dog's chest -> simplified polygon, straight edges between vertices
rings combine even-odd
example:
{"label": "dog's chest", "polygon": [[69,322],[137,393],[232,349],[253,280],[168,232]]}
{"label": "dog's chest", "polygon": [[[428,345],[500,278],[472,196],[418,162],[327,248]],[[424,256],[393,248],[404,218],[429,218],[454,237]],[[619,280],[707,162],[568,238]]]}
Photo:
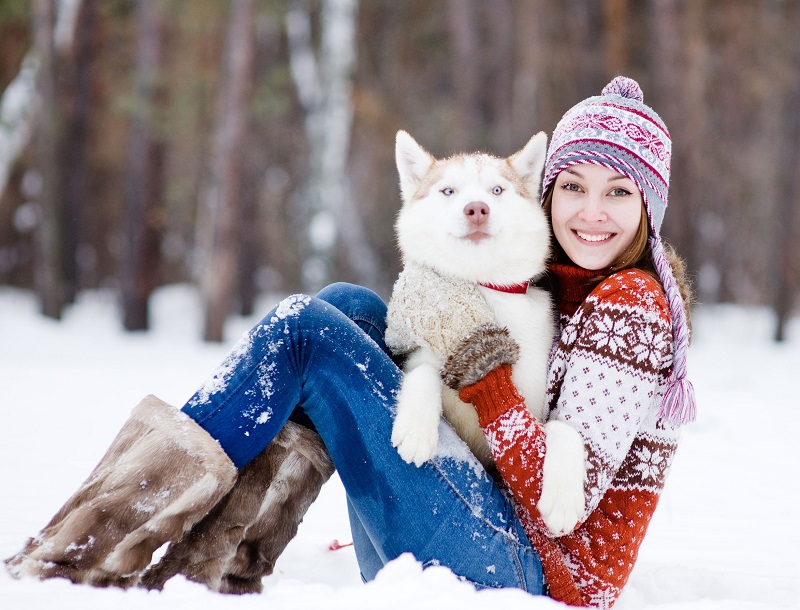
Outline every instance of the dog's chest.
{"label": "dog's chest", "polygon": [[536,416],[542,419],[543,413],[547,362],[554,332],[554,321],[551,303],[548,292],[531,286],[526,294],[511,294],[483,287],[479,287],[493,313],[499,326],[508,328],[510,334],[520,346],[520,358],[514,366],[514,382],[521,394],[525,397],[528,408]]}
{"label": "dog's chest", "polygon": [[[513,338],[519,343],[522,350],[526,352],[528,348],[539,350],[542,337],[552,337],[553,326],[552,309],[548,294],[543,290],[531,286],[526,294],[512,294],[480,286],[479,289],[486,300],[496,319],[499,326],[507,327]],[[547,347],[549,351],[549,341]]]}

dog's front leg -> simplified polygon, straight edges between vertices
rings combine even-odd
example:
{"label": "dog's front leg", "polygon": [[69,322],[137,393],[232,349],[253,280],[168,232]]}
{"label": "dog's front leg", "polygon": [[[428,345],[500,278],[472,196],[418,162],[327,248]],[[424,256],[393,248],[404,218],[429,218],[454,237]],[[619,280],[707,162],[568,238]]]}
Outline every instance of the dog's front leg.
{"label": "dog's front leg", "polygon": [[438,442],[438,430],[442,409],[441,395],[442,385],[439,368],[421,353],[408,361],[413,368],[407,367],[397,399],[397,410],[392,432],[391,442],[405,461],[420,466],[435,455]]}

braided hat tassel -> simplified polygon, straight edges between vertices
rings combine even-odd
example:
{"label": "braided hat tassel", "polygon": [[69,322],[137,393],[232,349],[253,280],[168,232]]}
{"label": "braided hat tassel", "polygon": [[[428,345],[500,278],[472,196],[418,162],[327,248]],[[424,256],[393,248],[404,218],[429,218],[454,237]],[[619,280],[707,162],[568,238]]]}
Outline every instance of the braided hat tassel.
{"label": "braided hat tassel", "polygon": [[687,352],[690,338],[688,321],[681,294],[660,239],[657,235],[651,238],[651,246],[653,261],[664,289],[668,302],[671,316],[673,335],[673,367],[661,405],[660,416],[678,424],[685,424],[696,420],[696,399],[693,385],[687,378]]}

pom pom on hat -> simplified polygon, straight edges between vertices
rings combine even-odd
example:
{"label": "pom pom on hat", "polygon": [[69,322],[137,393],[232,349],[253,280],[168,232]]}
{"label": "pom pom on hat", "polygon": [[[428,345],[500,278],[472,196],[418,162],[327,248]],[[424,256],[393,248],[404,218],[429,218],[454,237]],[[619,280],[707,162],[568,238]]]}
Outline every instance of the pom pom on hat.
{"label": "pom pom on hat", "polygon": [[602,96],[614,95],[618,95],[622,97],[635,100],[643,103],[643,93],[640,87],[636,81],[630,78],[622,76],[618,76],[605,86],[602,91]]}

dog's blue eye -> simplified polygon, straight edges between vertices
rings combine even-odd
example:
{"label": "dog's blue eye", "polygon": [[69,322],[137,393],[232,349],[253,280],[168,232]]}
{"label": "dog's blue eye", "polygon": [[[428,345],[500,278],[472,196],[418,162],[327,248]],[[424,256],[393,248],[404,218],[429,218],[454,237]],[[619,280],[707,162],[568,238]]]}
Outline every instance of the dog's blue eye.
{"label": "dog's blue eye", "polygon": [[454,189],[450,187],[448,187],[441,189],[441,193],[448,197],[454,194]]}
{"label": "dog's blue eye", "polygon": [[491,192],[495,195],[499,195],[503,193],[505,189],[499,185],[494,187],[493,188]]}

